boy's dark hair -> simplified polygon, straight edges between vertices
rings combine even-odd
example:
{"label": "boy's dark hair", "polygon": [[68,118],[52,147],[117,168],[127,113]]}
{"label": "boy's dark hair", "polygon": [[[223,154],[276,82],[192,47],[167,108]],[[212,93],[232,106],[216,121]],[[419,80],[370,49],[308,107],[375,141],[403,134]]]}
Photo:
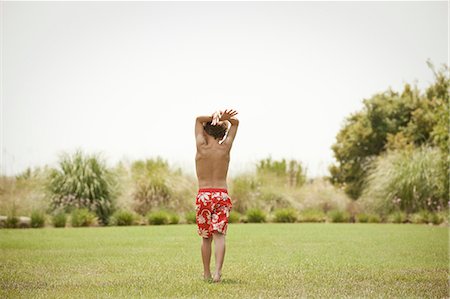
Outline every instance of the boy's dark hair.
{"label": "boy's dark hair", "polygon": [[217,139],[221,140],[226,134],[228,128],[226,124],[224,123],[220,125],[219,124],[215,125],[212,125],[211,121],[210,121],[205,124],[204,129],[207,134]]}

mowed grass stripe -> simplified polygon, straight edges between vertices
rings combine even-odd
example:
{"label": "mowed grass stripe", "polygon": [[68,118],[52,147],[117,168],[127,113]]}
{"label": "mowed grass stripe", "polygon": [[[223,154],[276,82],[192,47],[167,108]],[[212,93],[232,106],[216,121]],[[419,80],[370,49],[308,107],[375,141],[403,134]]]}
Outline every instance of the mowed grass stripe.
{"label": "mowed grass stripe", "polygon": [[20,229],[0,229],[0,297],[51,297],[55,298],[124,296],[128,298],[143,297],[198,297],[218,296],[227,298],[272,297],[392,297],[440,298],[448,296],[448,228],[424,225],[303,223],[299,224],[230,224],[227,239],[227,249],[222,284],[210,284],[201,279],[200,239],[196,234],[196,225],[122,227]]}

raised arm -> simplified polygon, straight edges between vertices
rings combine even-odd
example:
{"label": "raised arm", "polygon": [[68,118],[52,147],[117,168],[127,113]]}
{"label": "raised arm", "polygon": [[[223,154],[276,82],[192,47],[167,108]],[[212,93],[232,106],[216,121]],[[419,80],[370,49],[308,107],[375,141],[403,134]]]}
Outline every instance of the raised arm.
{"label": "raised arm", "polygon": [[199,116],[196,118],[195,127],[195,131],[196,145],[198,146],[206,143],[206,140],[204,136],[204,129],[203,124],[206,122],[212,121],[214,117],[210,116]]}
{"label": "raised arm", "polygon": [[220,117],[221,122],[222,121],[229,121],[231,125],[231,127],[229,128],[227,136],[223,143],[231,148],[233,142],[236,135],[239,124],[239,120],[235,117],[238,113],[237,111],[233,110],[225,110]]}

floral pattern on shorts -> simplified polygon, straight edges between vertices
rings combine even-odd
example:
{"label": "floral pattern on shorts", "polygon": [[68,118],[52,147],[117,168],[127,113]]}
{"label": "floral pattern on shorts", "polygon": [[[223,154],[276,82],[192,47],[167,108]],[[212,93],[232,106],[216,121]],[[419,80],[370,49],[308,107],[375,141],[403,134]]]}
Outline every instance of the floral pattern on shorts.
{"label": "floral pattern on shorts", "polygon": [[226,234],[228,223],[229,214],[231,210],[232,206],[231,200],[226,189],[200,189],[196,198],[196,220],[198,227],[198,234],[205,239],[211,237],[213,233],[217,232],[218,233]]}

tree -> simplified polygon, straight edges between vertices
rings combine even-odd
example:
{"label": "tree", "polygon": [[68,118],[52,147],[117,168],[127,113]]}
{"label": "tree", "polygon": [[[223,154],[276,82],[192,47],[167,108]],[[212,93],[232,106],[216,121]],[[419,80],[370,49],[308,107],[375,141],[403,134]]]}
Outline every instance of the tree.
{"label": "tree", "polygon": [[335,143],[332,148],[337,163],[330,166],[331,180],[334,183],[343,187],[347,194],[354,199],[359,198],[363,190],[364,182],[369,166],[376,157],[387,150],[416,148],[424,144],[440,147],[443,159],[448,159],[448,126],[449,84],[448,67],[444,66],[436,72],[431,62],[427,63],[435,75],[435,82],[427,88],[424,94],[420,93],[417,87],[412,88],[410,84],[405,84],[402,94],[389,89],[385,92],[379,93],[364,101],[363,109],[351,115],[346,120],[343,127],[338,134]]}

